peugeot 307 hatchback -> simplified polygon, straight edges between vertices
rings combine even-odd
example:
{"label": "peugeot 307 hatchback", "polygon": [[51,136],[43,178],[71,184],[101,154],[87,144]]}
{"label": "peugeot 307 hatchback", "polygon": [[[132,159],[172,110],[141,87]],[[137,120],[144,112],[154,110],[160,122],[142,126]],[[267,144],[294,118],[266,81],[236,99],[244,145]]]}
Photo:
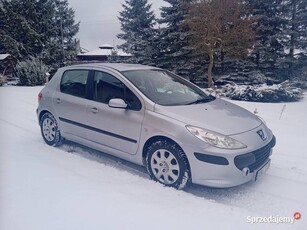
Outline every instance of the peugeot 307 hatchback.
{"label": "peugeot 307 hatchback", "polygon": [[275,143],[275,138],[270,129],[255,115],[242,108],[231,103],[208,95],[199,88],[188,81],[168,71],[158,68],[143,65],[127,64],[95,63],[70,66],[59,69],[54,76],[38,95],[39,103],[37,113],[43,139],[49,145],[57,146],[65,139],[76,142],[146,167],[151,178],[165,185],[181,189],[191,182],[202,185],[217,187],[230,187],[242,184],[246,182],[259,179],[270,166],[270,156]]}

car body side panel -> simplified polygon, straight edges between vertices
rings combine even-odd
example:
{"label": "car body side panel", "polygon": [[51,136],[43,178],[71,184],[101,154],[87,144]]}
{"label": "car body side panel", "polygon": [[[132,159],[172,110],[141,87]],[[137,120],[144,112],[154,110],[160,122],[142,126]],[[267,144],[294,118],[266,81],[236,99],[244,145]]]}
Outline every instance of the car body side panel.
{"label": "car body side panel", "polygon": [[73,135],[77,136],[81,138],[86,138],[86,129],[80,125],[84,124],[86,120],[86,104],[88,100],[86,99],[73,96],[59,92],[54,92],[53,103],[54,109],[60,124],[61,132],[63,136],[69,135]]}
{"label": "car body side panel", "polygon": [[[127,154],[136,154],[138,148],[142,124],[142,122],[144,115],[144,109],[137,111],[130,110],[117,108],[111,108],[106,104],[101,103],[93,101],[89,101],[88,105],[86,109],[87,125],[97,129],[87,129],[87,135],[89,140],[114,149],[124,152]],[[92,112],[93,108],[96,108],[95,112]]]}

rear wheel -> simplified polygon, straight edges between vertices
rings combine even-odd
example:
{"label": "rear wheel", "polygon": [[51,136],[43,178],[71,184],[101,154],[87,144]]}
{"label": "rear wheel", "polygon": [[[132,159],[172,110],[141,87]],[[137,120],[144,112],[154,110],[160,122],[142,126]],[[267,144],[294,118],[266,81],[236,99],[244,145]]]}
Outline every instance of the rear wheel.
{"label": "rear wheel", "polygon": [[42,116],[40,121],[41,133],[44,140],[47,144],[53,146],[57,146],[61,144],[63,140],[63,139],[58,128],[57,122],[53,115],[51,113],[47,112]]}
{"label": "rear wheel", "polygon": [[170,187],[174,187],[178,189],[183,189],[190,181],[191,175],[189,166],[188,161],[185,154],[181,148],[176,144],[165,141],[158,141],[150,145],[148,149],[148,153],[146,158],[146,162],[147,170],[152,179]]}

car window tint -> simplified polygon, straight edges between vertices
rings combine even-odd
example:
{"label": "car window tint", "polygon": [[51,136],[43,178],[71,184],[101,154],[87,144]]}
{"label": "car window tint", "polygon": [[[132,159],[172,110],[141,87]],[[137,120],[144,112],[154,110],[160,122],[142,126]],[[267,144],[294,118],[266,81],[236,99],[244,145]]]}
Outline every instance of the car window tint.
{"label": "car window tint", "polygon": [[107,104],[108,104],[111,99],[118,98],[123,99],[128,105],[128,109],[135,110],[140,110],[141,108],[141,104],[138,98],[119,80],[115,77],[107,73],[98,71],[95,71],[93,87],[94,90],[93,95],[93,100]]}
{"label": "car window tint", "polygon": [[86,97],[86,87],[87,79],[89,71],[87,70],[69,70],[64,72],[61,82],[60,88],[61,92],[72,95],[84,98]]}

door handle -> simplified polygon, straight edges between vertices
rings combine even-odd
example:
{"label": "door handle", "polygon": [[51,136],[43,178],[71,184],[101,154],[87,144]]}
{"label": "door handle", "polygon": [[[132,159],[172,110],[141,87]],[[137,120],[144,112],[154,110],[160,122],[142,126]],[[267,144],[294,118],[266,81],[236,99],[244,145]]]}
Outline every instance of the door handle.
{"label": "door handle", "polygon": [[95,114],[98,113],[98,109],[95,107],[94,106],[91,110],[91,112]]}
{"label": "door handle", "polygon": [[59,98],[57,98],[56,101],[57,104],[60,104],[61,103],[61,99]]}

